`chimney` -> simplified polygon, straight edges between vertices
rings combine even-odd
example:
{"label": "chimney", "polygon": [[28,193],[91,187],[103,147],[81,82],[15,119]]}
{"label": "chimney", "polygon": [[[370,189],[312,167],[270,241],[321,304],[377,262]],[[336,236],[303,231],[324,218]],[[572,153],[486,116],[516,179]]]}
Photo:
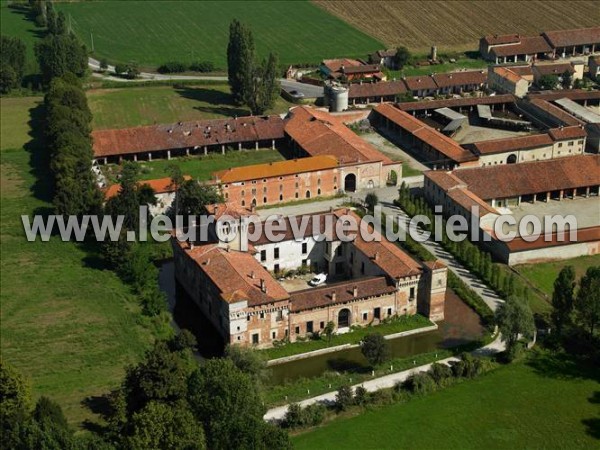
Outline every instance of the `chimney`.
{"label": "chimney", "polygon": [[267,292],[266,283],[265,285],[265,280],[261,278],[260,281],[260,288],[263,293],[265,293]]}
{"label": "chimney", "polygon": [[380,260],[379,259],[379,252],[377,252],[379,251],[375,252],[374,259],[376,261]]}
{"label": "chimney", "polygon": [[358,289],[356,285],[353,288],[353,297],[356,298],[358,294]]}
{"label": "chimney", "polygon": [[209,265],[211,260],[209,259],[211,258],[208,258],[205,263],[205,265]]}
{"label": "chimney", "polygon": [[250,273],[250,277],[251,279],[255,279],[255,275],[254,271],[251,271]]}
{"label": "chimney", "polygon": [[194,248],[194,243],[190,241],[189,244],[190,251],[191,250],[195,249]]}
{"label": "chimney", "polygon": [[332,301],[335,302],[336,300],[336,292],[334,291],[332,291],[331,296]]}

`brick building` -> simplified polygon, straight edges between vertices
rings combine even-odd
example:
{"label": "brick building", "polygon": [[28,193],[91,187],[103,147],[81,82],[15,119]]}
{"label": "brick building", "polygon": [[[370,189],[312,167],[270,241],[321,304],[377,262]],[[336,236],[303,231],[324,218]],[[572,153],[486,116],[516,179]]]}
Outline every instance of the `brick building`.
{"label": "brick building", "polygon": [[[351,326],[377,325],[382,319],[399,315],[410,315],[420,312],[435,321],[443,320],[447,270],[440,262],[420,263],[383,238],[380,242],[363,240],[359,232],[355,241],[343,242],[329,235],[329,239],[321,240],[322,231],[314,232],[312,222],[323,224],[329,216],[332,220],[342,220],[350,215],[364,228],[369,226],[349,210],[342,209],[333,211],[286,219],[285,238],[278,242],[270,242],[263,236],[248,252],[221,241],[194,244],[173,239],[176,278],[228,343],[262,348],[271,346],[275,341],[299,339],[322,330],[329,321],[333,322],[338,333],[348,331]],[[328,283],[324,286],[288,292],[270,273],[298,268],[303,265],[311,266],[329,273]],[[295,220],[298,228],[305,217],[310,224],[296,241],[290,230],[290,221]],[[242,233],[248,230],[242,218],[235,225]],[[217,222],[216,227],[231,226]]]}

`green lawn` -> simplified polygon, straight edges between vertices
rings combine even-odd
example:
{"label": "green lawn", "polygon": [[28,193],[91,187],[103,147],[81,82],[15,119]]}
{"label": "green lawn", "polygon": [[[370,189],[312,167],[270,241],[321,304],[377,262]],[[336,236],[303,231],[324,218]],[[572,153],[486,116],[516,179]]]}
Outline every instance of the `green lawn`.
{"label": "green lawn", "polygon": [[7,1],[2,1],[0,4],[0,26],[2,34],[19,38],[26,44],[26,67],[25,74],[37,73],[38,69],[34,53],[34,44],[43,34],[43,29],[39,28],[25,15],[24,11],[7,7]]}
{"label": "green lawn", "polygon": [[0,98],[0,149],[22,148],[31,138],[30,133],[30,116],[31,110],[35,108],[43,102],[42,97],[23,97],[19,98]]}
{"label": "green lawn", "polygon": [[[95,129],[118,128],[185,121],[249,115],[248,109],[234,105],[231,100],[228,85],[218,85],[194,86],[184,87],[162,86],[108,89],[99,89],[87,91],[89,106],[94,116],[93,125]],[[278,96],[274,109],[267,113],[285,113],[293,105]]]}
{"label": "green lawn", "polygon": [[[31,381],[34,396],[48,395],[61,405],[69,421],[76,426],[93,415],[80,403],[88,396],[100,395],[118,386],[124,374],[125,365],[135,362],[149,345],[153,337],[150,327],[142,326],[137,302],[128,289],[113,272],[104,268],[96,252],[76,243],[65,243],[54,237],[47,243],[26,241],[21,223],[20,214],[29,214],[50,212],[48,183],[49,175],[43,163],[44,146],[27,144],[26,148],[4,148],[4,113],[10,111],[27,121],[27,112],[36,101],[35,99],[21,99],[23,111],[17,111],[14,103],[2,101],[3,148],[0,154],[1,180],[0,245],[1,352],[3,361],[12,364]],[[20,131],[11,137],[12,144],[23,143],[26,132],[15,118],[14,127]],[[39,109],[30,112],[39,116]]]}
{"label": "green lawn", "polygon": [[575,366],[567,359],[539,356],[528,364],[523,362],[501,367],[486,375],[420,398],[415,398],[406,403],[382,407],[351,418],[341,418],[310,432],[296,436],[293,440],[296,449],[397,449],[401,448],[422,449],[507,449],[528,448],[583,449],[598,448],[600,436],[600,409],[598,404],[600,372],[588,370]]}
{"label": "green lawn", "polygon": [[95,56],[108,58],[112,62],[126,62],[134,60],[143,66],[156,66],[171,60],[191,61],[196,60],[211,60],[220,68],[226,68],[226,52],[229,24],[235,17],[252,27],[258,53],[263,57],[270,51],[277,52],[283,64],[310,62],[317,63],[324,58],[345,57],[363,57],[384,45],[307,1],[183,1],[179,2],[149,1],[139,1],[107,2],[90,2],[62,3],[56,7],[69,15],[73,28],[90,49],[92,32]]}
{"label": "green lawn", "polygon": [[[138,162],[141,168],[140,173],[140,179],[145,180],[167,177],[168,175],[167,169],[169,165],[175,164],[179,166],[183,174],[192,176],[194,179],[203,180],[209,180],[213,172],[230,168],[249,165],[280,161],[284,160],[283,156],[276,150],[266,149],[257,150],[246,150],[240,151],[234,150],[228,151],[225,155],[217,154],[210,154],[206,156],[192,156],[188,157],[174,158],[170,161],[165,159],[159,160]],[[114,182],[116,179],[116,175],[119,166],[113,165],[109,165],[102,168],[104,173]]]}
{"label": "green lawn", "polygon": [[368,334],[376,332],[385,335],[397,333],[423,327],[431,326],[433,323],[423,316],[417,314],[413,316],[403,316],[392,322],[379,325],[375,327],[364,327],[355,329],[351,332],[332,336],[331,341],[327,341],[325,336],[318,340],[308,340],[304,342],[296,342],[277,347],[261,350],[262,353],[266,355],[268,359],[274,359],[308,352],[333,346],[348,344],[357,344]]}
{"label": "green lawn", "polygon": [[388,71],[388,77],[398,79],[404,76],[428,75],[432,73],[442,73],[460,70],[463,69],[471,70],[480,69],[487,69],[488,62],[481,59],[477,59],[465,57],[457,58],[455,63],[446,63],[429,66],[408,66],[401,70],[392,71]]}
{"label": "green lawn", "polygon": [[585,256],[562,261],[521,265],[516,266],[516,270],[531,281],[536,286],[549,296],[552,295],[554,282],[560,271],[563,267],[570,265],[575,268],[577,279],[584,274],[588,267],[600,265],[600,253],[599,255]]}

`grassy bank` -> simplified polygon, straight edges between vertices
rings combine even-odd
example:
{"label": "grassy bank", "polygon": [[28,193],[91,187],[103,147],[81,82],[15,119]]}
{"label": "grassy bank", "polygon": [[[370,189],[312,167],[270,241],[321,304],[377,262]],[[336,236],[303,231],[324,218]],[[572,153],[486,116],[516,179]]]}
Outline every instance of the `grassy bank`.
{"label": "grassy bank", "polygon": [[[87,91],[88,102],[93,115],[93,129],[121,128],[184,121],[200,120],[249,115],[250,111],[244,107],[235,106],[232,101],[228,84],[223,84],[161,86],[139,87],[111,89],[92,89]],[[277,114],[284,113],[293,105],[278,96],[274,108],[267,114]]]}
{"label": "grassy bank", "polygon": [[269,359],[274,359],[299,354],[330,347],[346,344],[357,344],[368,334],[376,332],[385,335],[397,333],[433,325],[425,316],[417,314],[413,316],[401,316],[389,322],[374,326],[369,326],[355,329],[347,333],[332,336],[331,340],[327,340],[326,336],[321,336],[317,339],[291,343],[277,347],[266,349],[260,351]]}
{"label": "grassy bank", "polygon": [[[556,448],[583,449],[597,446],[599,420],[597,403],[600,375],[599,370],[580,366],[568,358],[541,354],[532,356],[529,360],[501,367],[485,375],[411,401],[372,409],[358,416],[341,418],[314,430],[294,437],[294,446],[298,449],[318,448],[387,449],[407,448],[422,449],[440,448],[440,442],[448,449],[515,448]],[[431,424],[425,433],[424,423]]]}

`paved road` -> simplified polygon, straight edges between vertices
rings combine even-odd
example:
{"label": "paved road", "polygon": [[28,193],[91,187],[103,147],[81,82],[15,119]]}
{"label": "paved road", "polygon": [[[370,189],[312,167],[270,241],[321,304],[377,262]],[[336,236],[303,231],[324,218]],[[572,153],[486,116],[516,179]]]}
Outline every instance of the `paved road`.
{"label": "paved road", "polygon": [[[368,392],[372,392],[383,389],[394,387],[397,383],[405,381],[412,374],[429,371],[432,364],[426,364],[415,368],[377,378],[358,384],[352,386],[353,390],[360,386],[364,387]],[[505,347],[499,335],[492,343],[477,350],[473,354],[477,356],[491,355],[503,351]],[[338,391],[332,391],[297,403],[303,407],[316,403],[333,404]],[[269,409],[263,417],[264,421],[278,421],[283,419],[288,409],[289,405],[282,406]],[[451,362],[460,360],[456,357],[449,357],[436,362],[448,365]]]}
{"label": "paved road", "polygon": [[[166,80],[168,81],[175,80],[179,80],[183,81],[190,80],[223,81],[228,81],[227,76],[195,75],[178,75],[151,73],[141,72],[138,78],[131,80],[111,75],[109,74],[114,72],[114,66],[109,65],[107,69],[108,74],[93,73],[94,77],[100,78],[107,80],[126,83],[131,82]],[[294,90],[303,93],[306,98],[317,98],[323,96],[323,87],[315,86],[286,79],[279,79],[283,89],[289,92]],[[100,70],[100,62],[93,58],[88,58],[88,66],[95,71]]]}

